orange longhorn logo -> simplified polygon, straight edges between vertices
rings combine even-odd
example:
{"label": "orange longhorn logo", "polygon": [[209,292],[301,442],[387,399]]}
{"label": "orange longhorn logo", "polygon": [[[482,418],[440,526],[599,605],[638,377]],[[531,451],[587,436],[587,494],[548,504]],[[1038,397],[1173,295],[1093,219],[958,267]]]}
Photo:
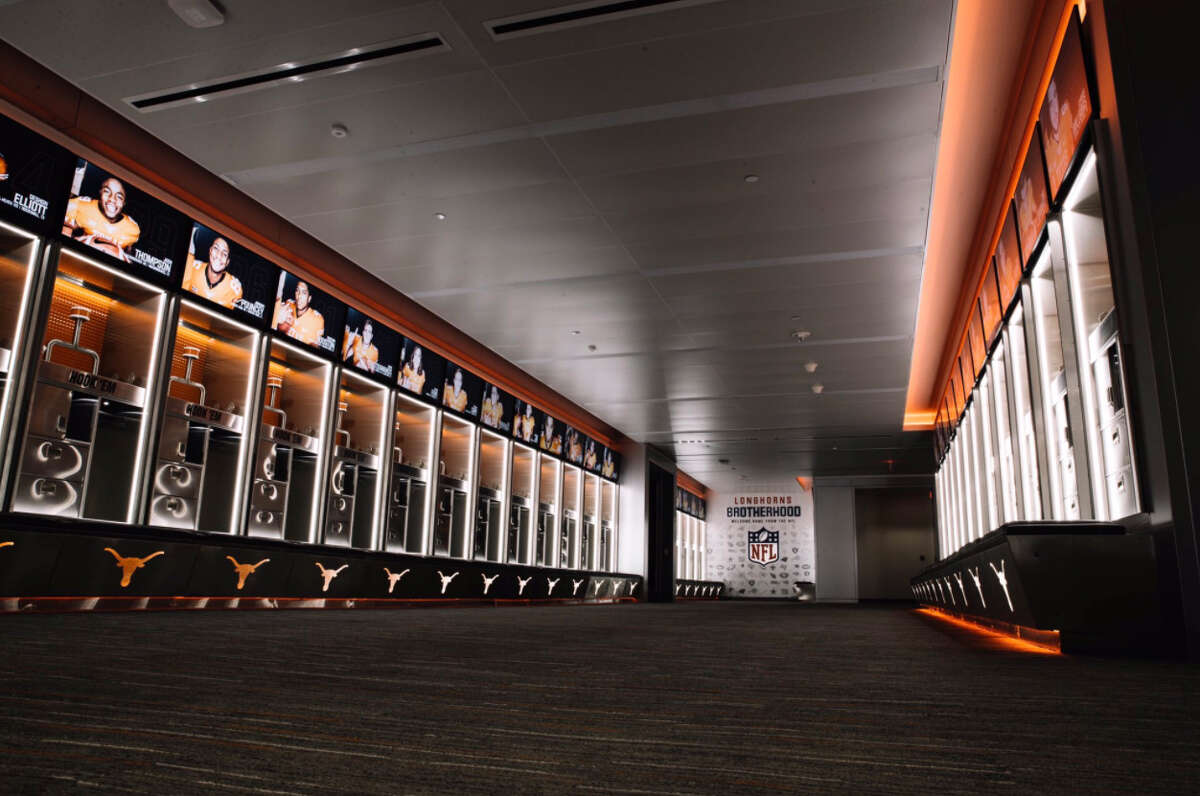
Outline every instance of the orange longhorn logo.
{"label": "orange longhorn logo", "polygon": [[392,573],[388,568],[384,567],[384,571],[386,575],[389,585],[388,594],[392,593],[395,586],[403,576],[411,570],[406,569],[398,573]]}
{"label": "orange longhorn logo", "polygon": [[15,543],[11,541],[8,541],[4,542],[0,542],[0,548],[15,546]]}
{"label": "orange longhorn logo", "polygon": [[229,555],[225,556],[233,565],[238,576],[237,589],[242,590],[248,576],[256,571],[262,565],[269,562],[271,559],[264,559],[255,564],[241,564]]}
{"label": "orange longhorn logo", "polygon": [[110,553],[116,561],[117,566],[121,569],[123,574],[120,584],[122,588],[130,586],[132,576],[136,570],[144,567],[147,562],[159,556],[164,555],[163,551],[157,551],[143,558],[131,557],[122,557],[117,551],[110,547],[103,548]]}
{"label": "orange longhorn logo", "polygon": [[348,567],[348,564],[344,564],[336,570],[326,568],[319,562],[314,562],[320,571],[324,582],[322,589],[323,592],[327,592],[331,582],[335,577]]}

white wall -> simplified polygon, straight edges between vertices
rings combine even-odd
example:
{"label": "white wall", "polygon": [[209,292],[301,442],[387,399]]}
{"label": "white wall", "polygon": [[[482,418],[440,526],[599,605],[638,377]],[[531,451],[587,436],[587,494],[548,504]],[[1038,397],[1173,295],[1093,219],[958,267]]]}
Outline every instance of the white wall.
{"label": "white wall", "polygon": [[[711,490],[707,496],[707,579],[725,582],[728,596],[736,598],[785,598],[793,596],[793,581],[820,581],[815,551],[813,494],[799,486],[794,477],[777,481],[759,482],[732,490]],[[780,533],[778,560],[765,566],[750,562],[748,552],[748,533],[763,528]],[[792,515],[798,509],[799,516],[735,516],[741,513],[753,515],[758,507],[766,510],[782,508]]]}
{"label": "white wall", "polygon": [[620,486],[618,504],[618,527],[617,570],[622,573],[646,576],[648,547],[647,539],[646,450],[644,445],[627,440],[619,451],[621,458]]}
{"label": "white wall", "polygon": [[816,598],[820,601],[858,601],[857,547],[855,513],[855,488],[846,486],[816,486],[814,490],[815,532],[817,564],[822,576],[816,583]]}

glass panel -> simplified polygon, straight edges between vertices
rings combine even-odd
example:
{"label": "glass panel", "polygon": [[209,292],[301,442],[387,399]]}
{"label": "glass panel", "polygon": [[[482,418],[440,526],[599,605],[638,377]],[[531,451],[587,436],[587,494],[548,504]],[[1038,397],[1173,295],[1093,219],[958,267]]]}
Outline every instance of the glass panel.
{"label": "glass panel", "polygon": [[617,551],[617,510],[618,488],[616,484],[608,481],[602,481],[600,557],[600,563],[598,568],[604,571],[616,571]]}
{"label": "glass panel", "polygon": [[1019,473],[1022,486],[1023,513],[1022,519],[1030,521],[1043,519],[1042,506],[1041,481],[1038,460],[1032,397],[1030,383],[1031,374],[1027,354],[1023,306],[1018,306],[1011,317],[1006,333],[1007,348],[1011,356],[1014,402],[1018,434],[1017,438]]}
{"label": "glass panel", "polygon": [[1121,347],[1118,338],[1117,319],[1094,153],[1088,155],[1065,204],[1063,216],[1069,279],[1079,353],[1088,437],[1094,501],[1098,519],[1118,519],[1140,511],[1127,411]]}
{"label": "glass panel", "polygon": [[982,379],[978,392],[979,408],[979,429],[981,461],[981,475],[984,482],[986,497],[986,510],[983,532],[986,533],[1000,526],[997,489],[998,479],[998,470],[993,443],[994,431],[994,419],[992,409],[992,397],[990,377],[986,374]]}
{"label": "glass panel", "polygon": [[386,526],[385,545],[388,551],[421,554],[425,553],[429,484],[429,462],[432,457],[434,410],[426,405],[406,397],[397,392],[395,396],[395,408],[392,435],[392,477]]}
{"label": "glass panel", "polygon": [[251,494],[251,507],[248,526],[250,535],[310,542],[318,540],[318,515],[312,508],[319,504],[319,486],[322,481],[321,463],[327,415],[327,394],[332,368],[328,363],[300,349],[278,341],[272,341],[264,393]]}
{"label": "glass panel", "polygon": [[150,379],[155,365],[164,297],[162,291],[65,251],[56,264],[49,311],[41,335],[42,345],[33,397],[28,408],[26,437],[20,456],[12,506],[17,511],[126,522],[135,520],[138,470],[147,431],[144,414]]}
{"label": "glass panel", "polygon": [[1053,517],[1057,520],[1075,520],[1080,518],[1077,479],[1075,471],[1074,437],[1071,425],[1060,323],[1057,307],[1057,300],[1048,250],[1044,251],[1032,274],[1031,285],[1036,322],[1035,326],[1041,385],[1046,404],[1044,408],[1047,452],[1049,462]]}
{"label": "glass panel", "polygon": [[255,399],[249,392],[257,363],[258,332],[184,301],[181,306],[171,361],[171,369],[155,460],[149,523],[159,526],[230,533],[238,530],[244,484],[243,447],[247,438],[247,414]]}
{"label": "glass panel", "polygon": [[583,508],[583,551],[580,568],[595,570],[600,568],[602,560],[599,554],[600,548],[599,506],[600,498],[600,480],[598,476],[593,474],[585,474]]}
{"label": "glass panel", "polygon": [[470,478],[474,448],[474,425],[443,413],[441,439],[439,451],[439,470],[437,498],[434,518],[433,555],[459,558],[467,556],[467,536],[470,522],[469,495],[471,491]]}

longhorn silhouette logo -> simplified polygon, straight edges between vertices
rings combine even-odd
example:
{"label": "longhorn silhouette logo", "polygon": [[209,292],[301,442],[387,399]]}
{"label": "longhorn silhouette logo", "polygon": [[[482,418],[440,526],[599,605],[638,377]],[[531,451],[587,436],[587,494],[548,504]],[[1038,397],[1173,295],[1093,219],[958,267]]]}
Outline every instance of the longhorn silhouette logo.
{"label": "longhorn silhouette logo", "polygon": [[945,602],[944,596],[942,590],[940,581],[935,578],[933,582],[936,588],[939,602]]}
{"label": "longhorn silhouette logo", "polygon": [[122,557],[117,551],[110,547],[107,547],[103,549],[110,553],[116,561],[116,565],[121,569],[123,574],[120,583],[122,588],[128,587],[131,583],[131,579],[135,571],[145,566],[145,564],[156,557],[164,555],[164,551],[157,551],[143,558],[131,557]]}
{"label": "longhorn silhouette logo", "polygon": [[269,562],[271,559],[264,559],[255,564],[241,564],[230,555],[224,556],[232,563],[238,577],[238,581],[236,586],[237,590],[242,590],[248,576],[256,571],[262,565]]}
{"label": "longhorn silhouette logo", "polygon": [[979,574],[979,567],[977,566],[973,572],[970,568],[966,568],[968,573],[972,579],[977,590],[983,607],[986,608],[986,601],[983,594],[981,586],[981,580]]}
{"label": "longhorn silhouette logo", "polygon": [[448,586],[459,573],[457,571],[448,576],[444,575],[439,569],[437,573],[441,581],[441,594],[445,595]]}
{"label": "longhorn silhouette logo", "polygon": [[952,605],[956,606],[956,600],[953,593],[953,587],[950,581],[949,577],[945,577],[943,580]]}
{"label": "longhorn silhouette logo", "polygon": [[548,587],[548,596],[552,595],[554,589],[561,578],[556,578],[552,580],[547,577]]}
{"label": "longhorn silhouette logo", "polygon": [[520,578],[520,576],[517,576],[519,587],[519,595],[523,595],[524,589],[528,583],[532,580],[532,576],[524,579]]}
{"label": "longhorn silhouette logo", "polygon": [[410,570],[406,569],[398,573],[392,573],[388,568],[384,567],[384,571],[389,584],[388,592],[389,594],[393,593],[394,587]]}
{"label": "longhorn silhouette logo", "polygon": [[1006,578],[1005,567],[1005,561],[1001,558],[999,571],[990,561],[989,564],[1004,592],[1010,612],[1014,612],[1014,609],[1009,592]]}
{"label": "longhorn silhouette logo", "polygon": [[964,606],[969,606],[968,600],[963,583],[962,574],[960,573],[954,573],[954,577],[958,585],[959,589],[964,601]]}
{"label": "longhorn silhouette logo", "polygon": [[0,542],[0,548],[11,547],[16,545],[13,541],[6,541],[4,542]]}
{"label": "longhorn silhouette logo", "polygon": [[572,583],[572,596],[576,596],[579,587],[584,583],[586,579],[574,580],[573,578]]}
{"label": "longhorn silhouette logo", "polygon": [[630,587],[629,590],[630,596],[633,596],[637,588],[638,584],[636,581],[630,583]]}
{"label": "longhorn silhouette logo", "polygon": [[324,581],[322,591],[327,592],[332,580],[348,567],[348,564],[344,564],[335,570],[325,568],[321,562],[314,562],[319,570]]}
{"label": "longhorn silhouette logo", "polygon": [[483,591],[484,595],[487,595],[491,585],[499,576],[500,572],[490,578],[485,575],[486,574],[481,573],[482,578],[484,586]]}

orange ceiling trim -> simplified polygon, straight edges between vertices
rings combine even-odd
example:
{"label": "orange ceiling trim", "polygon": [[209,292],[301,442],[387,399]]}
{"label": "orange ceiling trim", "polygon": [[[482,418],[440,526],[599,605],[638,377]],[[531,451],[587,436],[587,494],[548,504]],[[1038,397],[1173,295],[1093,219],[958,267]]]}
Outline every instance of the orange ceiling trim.
{"label": "orange ceiling trim", "polygon": [[[1004,129],[1012,130],[1021,118],[1019,144],[1011,161],[1005,163],[1003,149],[991,172],[988,195],[992,198],[984,203],[985,211],[977,224],[967,262],[972,263],[963,281],[950,329],[961,329],[953,344],[943,350],[934,382],[936,392],[928,400],[929,405],[935,407],[943,402],[949,389],[949,375],[952,365],[957,362],[967,344],[971,311],[976,306],[1012,200],[1029,147],[1033,141],[1041,105],[1051,79],[1061,45],[1070,24],[1073,11],[1084,0],[1043,0],[1030,18],[1021,59],[1020,79],[1015,82],[1011,90]],[[1037,59],[1036,46],[1047,17],[1053,13],[1055,23],[1048,54],[1042,62],[1032,96],[1022,102]],[[928,428],[932,425],[910,425],[910,418],[915,421],[932,413],[935,418],[937,410],[913,401],[921,400],[911,395],[905,417],[905,429]]]}
{"label": "orange ceiling trim", "polygon": [[0,99],[14,117],[41,134],[82,155],[134,176],[148,192],[207,223],[235,234],[253,250],[328,289],[332,293],[510,393],[545,410],[611,448],[618,448],[624,435],[505,360],[465,333],[297,228],[270,210],[4,42],[0,42]]}

